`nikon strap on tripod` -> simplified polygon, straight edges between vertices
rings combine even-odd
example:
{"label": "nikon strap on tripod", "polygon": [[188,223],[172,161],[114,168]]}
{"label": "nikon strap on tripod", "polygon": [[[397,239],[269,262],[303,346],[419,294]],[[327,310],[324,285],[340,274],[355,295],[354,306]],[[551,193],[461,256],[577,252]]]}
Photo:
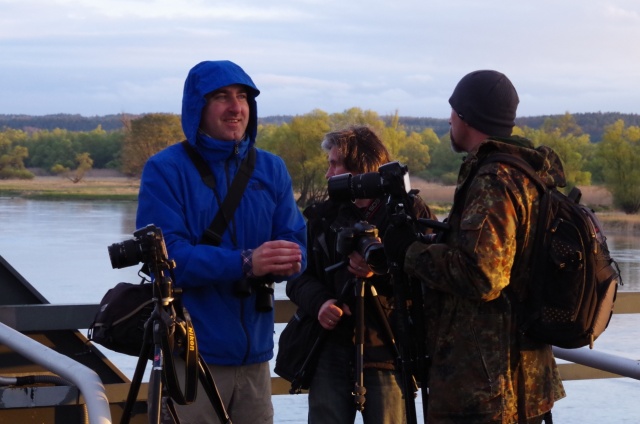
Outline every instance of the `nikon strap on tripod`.
{"label": "nikon strap on tripod", "polygon": [[[217,246],[221,243],[222,237],[241,199],[255,166],[256,158],[256,151],[255,147],[251,146],[247,154],[243,160],[237,174],[234,178],[226,196],[216,215],[210,225],[205,231],[201,239],[201,243]],[[198,151],[186,140],[181,143],[200,174],[203,182],[214,191],[216,184],[215,178],[210,168]]]}

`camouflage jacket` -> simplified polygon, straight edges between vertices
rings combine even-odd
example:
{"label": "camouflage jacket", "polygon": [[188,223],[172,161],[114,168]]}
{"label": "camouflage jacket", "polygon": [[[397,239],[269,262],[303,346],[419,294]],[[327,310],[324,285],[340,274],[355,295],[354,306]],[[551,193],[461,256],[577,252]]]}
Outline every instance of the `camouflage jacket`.
{"label": "camouflage jacket", "polygon": [[448,220],[450,227],[441,242],[431,244],[413,243],[407,253],[403,270],[409,275],[421,279],[426,291],[425,302],[427,314],[427,347],[430,355],[428,421],[432,423],[518,423],[518,394],[526,400],[523,404],[528,418],[540,415],[551,409],[555,401],[565,396],[564,391],[550,345],[536,344],[520,335],[517,329],[513,300],[527,282],[530,274],[531,240],[535,233],[539,195],[536,186],[520,171],[505,164],[493,162],[482,165],[480,161],[496,151],[517,155],[528,161],[545,181],[563,186],[565,182],[561,162],[551,149],[544,147],[534,149],[530,141],[519,137],[487,139],[466,158],[460,170],[453,205]]}

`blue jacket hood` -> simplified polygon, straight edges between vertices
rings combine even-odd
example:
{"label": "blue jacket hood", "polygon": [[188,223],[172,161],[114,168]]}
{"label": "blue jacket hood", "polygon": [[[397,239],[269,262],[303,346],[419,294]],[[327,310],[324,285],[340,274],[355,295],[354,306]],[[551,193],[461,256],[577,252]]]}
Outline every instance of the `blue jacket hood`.
{"label": "blue jacket hood", "polygon": [[247,130],[251,143],[255,142],[257,131],[257,104],[255,99],[260,93],[250,77],[241,67],[230,61],[203,61],[193,67],[189,72],[184,87],[182,106],[182,126],[184,134],[191,144],[195,145],[203,109],[206,103],[206,95],[222,87],[235,84],[241,84],[249,87],[249,97],[250,117]]}

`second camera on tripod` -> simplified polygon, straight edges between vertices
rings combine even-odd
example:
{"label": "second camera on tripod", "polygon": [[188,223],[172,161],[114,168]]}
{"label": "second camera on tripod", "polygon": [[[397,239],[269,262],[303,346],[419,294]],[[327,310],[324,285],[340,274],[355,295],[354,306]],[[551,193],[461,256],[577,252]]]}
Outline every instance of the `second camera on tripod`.
{"label": "second camera on tripod", "polygon": [[388,272],[387,258],[384,252],[384,247],[378,235],[378,230],[375,226],[364,221],[358,221],[351,227],[342,227],[338,233],[336,245],[337,252],[345,256],[347,256],[354,251],[360,254],[375,274],[384,274]]}

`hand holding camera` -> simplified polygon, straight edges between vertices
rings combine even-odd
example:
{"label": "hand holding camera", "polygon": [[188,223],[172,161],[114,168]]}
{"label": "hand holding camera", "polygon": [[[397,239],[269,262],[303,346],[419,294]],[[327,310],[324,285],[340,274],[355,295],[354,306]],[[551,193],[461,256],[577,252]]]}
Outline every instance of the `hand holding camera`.
{"label": "hand holding camera", "polygon": [[[357,252],[361,259],[367,266],[367,276],[369,270],[376,274],[384,274],[388,272],[387,260],[383,250],[383,246],[378,236],[378,229],[365,221],[359,221],[352,227],[348,227],[342,228],[338,234],[336,245],[337,252],[352,259],[352,253]],[[358,260],[354,255],[354,260],[350,260],[349,266],[351,267],[350,272],[361,277],[365,270]]]}
{"label": "hand holding camera", "polygon": [[348,256],[349,260],[348,271],[360,278],[368,278],[373,277],[374,273],[370,265],[366,261],[359,252],[355,251]]}

